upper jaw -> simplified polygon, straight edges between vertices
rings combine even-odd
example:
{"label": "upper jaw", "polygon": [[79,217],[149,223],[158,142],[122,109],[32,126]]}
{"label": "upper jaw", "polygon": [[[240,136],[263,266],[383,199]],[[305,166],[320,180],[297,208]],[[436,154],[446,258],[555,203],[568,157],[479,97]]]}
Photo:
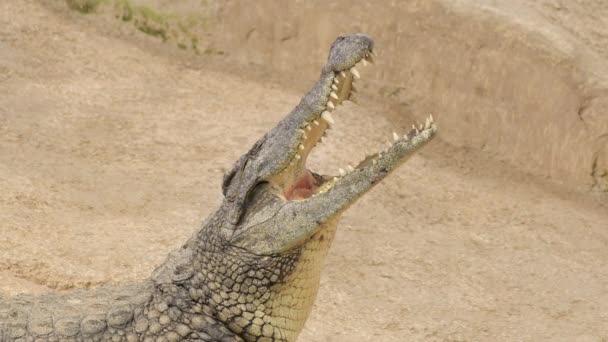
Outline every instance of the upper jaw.
{"label": "upper jaw", "polygon": [[[289,196],[294,185],[299,182],[303,176],[307,176],[306,161],[308,156],[312,150],[325,136],[326,132],[334,123],[333,112],[346,101],[353,99],[353,95],[356,91],[355,84],[360,77],[360,70],[374,63],[374,56],[370,44],[361,49],[350,58],[350,62],[338,64],[341,69],[327,71],[329,67],[333,68],[330,58],[324,69],[321,78],[316,85],[304,98],[298,107],[285,119],[293,132],[293,137],[286,153],[287,158],[281,170],[268,178],[284,193],[286,199],[294,199]],[[319,184],[321,180],[317,174],[316,180]]]}
{"label": "upper jaw", "polygon": [[373,50],[374,43],[370,37],[364,34],[353,34],[353,35],[338,37],[332,45],[330,51],[327,62],[324,67],[324,71],[330,71],[338,72],[347,70]]}

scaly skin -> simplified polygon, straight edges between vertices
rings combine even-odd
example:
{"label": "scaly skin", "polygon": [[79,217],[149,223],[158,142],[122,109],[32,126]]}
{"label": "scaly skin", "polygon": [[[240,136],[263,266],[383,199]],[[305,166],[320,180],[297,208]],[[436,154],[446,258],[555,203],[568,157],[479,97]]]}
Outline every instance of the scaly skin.
{"label": "scaly skin", "polygon": [[156,270],[147,281],[118,288],[106,287],[90,291],[81,290],[39,297],[28,296],[0,299],[0,341],[214,341],[295,341],[310,311],[317,292],[322,263],[334,237],[337,222],[344,210],[433,137],[436,131],[432,118],[403,137],[395,136],[395,144],[380,153],[368,157],[355,168],[334,177],[319,175],[305,168],[307,156],[333,121],[330,113],[354,92],[353,82],[360,76],[355,66],[371,63],[373,43],[369,37],[359,34],[336,39],[319,80],[293,111],[237,161],[223,181],[224,200],[219,209],[206,220],[199,231],[180,249],[170,254],[166,262]]}

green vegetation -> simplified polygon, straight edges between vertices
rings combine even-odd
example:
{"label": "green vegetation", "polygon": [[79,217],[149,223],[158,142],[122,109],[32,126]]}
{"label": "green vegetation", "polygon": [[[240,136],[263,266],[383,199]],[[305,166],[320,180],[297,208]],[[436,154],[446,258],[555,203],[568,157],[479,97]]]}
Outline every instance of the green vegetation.
{"label": "green vegetation", "polygon": [[148,6],[133,4],[131,0],[65,0],[69,8],[85,14],[96,12],[106,4],[110,4],[114,17],[125,22],[132,23],[136,29],[146,34],[160,39],[164,42],[174,42],[176,46],[180,49],[186,50],[190,49],[199,54],[199,38],[203,33],[206,27],[206,20],[199,15],[188,15],[186,16],[173,14],[163,13]]}
{"label": "green vegetation", "polygon": [[129,21],[133,19],[133,9],[129,1],[127,0],[115,0],[114,3],[114,10],[116,14],[116,17],[119,18],[124,21]]}
{"label": "green vegetation", "polygon": [[128,0],[114,0],[114,8],[115,16],[125,22],[132,22],[135,27],[140,31],[149,35],[160,38],[164,41],[168,40],[169,20],[169,15],[164,15],[147,6],[139,5],[134,5]]}
{"label": "green vegetation", "polygon": [[97,7],[101,4],[103,0],[66,0],[66,3],[70,9],[75,10],[81,13],[87,14],[96,11]]}

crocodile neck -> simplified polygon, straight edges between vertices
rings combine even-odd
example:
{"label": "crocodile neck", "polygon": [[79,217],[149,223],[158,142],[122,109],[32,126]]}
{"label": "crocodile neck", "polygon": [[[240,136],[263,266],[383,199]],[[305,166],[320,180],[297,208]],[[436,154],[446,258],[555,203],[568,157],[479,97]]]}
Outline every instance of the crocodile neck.
{"label": "crocodile neck", "polygon": [[320,275],[324,258],[334,237],[338,218],[324,223],[322,229],[303,244],[284,254],[271,256],[261,256],[249,253],[240,248],[232,246],[220,237],[216,230],[219,225],[216,220],[222,220],[221,209],[207,221],[197,236],[188,241],[181,249],[171,254],[166,263],[155,271],[153,279],[158,289],[152,307],[160,305],[183,312],[201,314],[219,321],[233,333],[248,341],[294,341],[301,330],[312,308],[318,289]]}
{"label": "crocodile neck", "polygon": [[209,234],[216,226],[211,221],[179,250],[171,254],[165,263],[155,271],[151,280],[119,287],[102,287],[95,290],[74,290],[66,293],[41,296],[20,295],[9,300],[0,298],[0,341],[59,341],[65,339],[79,341],[89,340],[98,341],[174,341],[197,338],[203,341],[294,341],[301,330],[312,308],[318,289],[322,264],[336,231],[337,219],[324,224],[323,229],[289,254],[278,257],[245,255],[243,250],[227,245],[215,234]]}

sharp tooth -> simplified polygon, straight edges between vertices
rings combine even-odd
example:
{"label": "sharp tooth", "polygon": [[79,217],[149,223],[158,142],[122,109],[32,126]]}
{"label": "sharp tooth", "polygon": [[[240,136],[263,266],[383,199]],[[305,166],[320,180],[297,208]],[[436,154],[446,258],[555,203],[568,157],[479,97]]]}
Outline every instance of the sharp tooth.
{"label": "sharp tooth", "polygon": [[335,109],[335,106],[332,101],[328,101],[327,103],[327,107],[331,109]]}
{"label": "sharp tooth", "polygon": [[361,62],[363,66],[368,66],[369,64],[369,63],[364,57],[363,59],[362,57]]}
{"label": "sharp tooth", "polygon": [[415,131],[416,127],[415,124],[412,124],[412,129],[414,129]]}
{"label": "sharp tooth", "polygon": [[431,123],[435,122],[434,121],[434,119],[431,113],[429,116],[429,118]]}
{"label": "sharp tooth", "polygon": [[305,133],[304,131],[302,134],[302,139],[304,139],[304,140],[308,138],[308,137]]}
{"label": "sharp tooth", "polygon": [[419,134],[419,130],[417,129],[415,129],[415,134],[418,135]]}
{"label": "sharp tooth", "polygon": [[342,177],[344,177],[346,175],[346,171],[344,169],[340,168],[339,167],[339,172]]}
{"label": "sharp tooth", "polygon": [[409,141],[409,138],[407,134],[405,134],[403,138],[405,141]]}
{"label": "sharp tooth", "polygon": [[324,143],[326,139],[325,136],[322,136],[320,139],[321,143]]}
{"label": "sharp tooth", "polygon": [[377,164],[377,160],[375,159],[373,159],[372,162],[373,165],[376,165]]}
{"label": "sharp tooth", "polygon": [[330,124],[334,124],[335,122],[333,118],[330,113],[331,112],[325,111],[321,114],[322,119],[323,119],[329,123]]}
{"label": "sharp tooth", "polygon": [[333,81],[335,84],[339,84],[339,81],[337,77],[335,77]]}
{"label": "sharp tooth", "polygon": [[341,71],[340,74],[343,78],[346,78],[347,75],[346,75],[345,71]]}
{"label": "sharp tooth", "polygon": [[430,128],[430,125],[431,123],[428,117],[425,122],[424,127],[425,130],[429,128]]}
{"label": "sharp tooth", "polygon": [[312,127],[309,125],[307,125],[306,128],[309,132],[310,131],[312,130]]}
{"label": "sharp tooth", "polygon": [[301,150],[304,150],[305,148],[306,147],[302,144],[299,144],[298,148]]}
{"label": "sharp tooth", "polygon": [[374,58],[372,54],[370,53],[366,58],[367,62],[369,62],[371,64],[375,64]]}
{"label": "sharp tooth", "polygon": [[295,159],[300,160],[301,158],[302,157],[298,154],[296,154],[295,157]]}
{"label": "sharp tooth", "polygon": [[332,91],[331,93],[330,91],[330,97],[331,97],[337,100],[339,98],[337,94],[336,93]]}
{"label": "sharp tooth", "polygon": [[393,139],[395,142],[399,140],[399,137],[397,133],[395,132],[393,132]]}
{"label": "sharp tooth", "polygon": [[386,144],[388,148],[392,148],[393,144],[389,142],[386,142]]}
{"label": "sharp tooth", "polygon": [[335,181],[338,181],[340,179],[337,177],[333,177],[334,182]]}
{"label": "sharp tooth", "polygon": [[294,163],[296,162],[292,161],[290,162],[290,166],[292,166],[296,164]]}
{"label": "sharp tooth", "polygon": [[347,169],[349,173],[354,171],[354,170],[353,166],[349,165],[347,165]]}
{"label": "sharp tooth", "polygon": [[359,79],[360,77],[360,75],[358,71],[355,67],[351,67],[353,68],[350,68],[350,71],[353,75],[355,79]]}
{"label": "sharp tooth", "polygon": [[332,84],[331,88],[334,90],[338,90],[338,87],[334,84]]}
{"label": "sharp tooth", "polygon": [[319,126],[320,124],[317,120],[313,120],[313,124]]}

